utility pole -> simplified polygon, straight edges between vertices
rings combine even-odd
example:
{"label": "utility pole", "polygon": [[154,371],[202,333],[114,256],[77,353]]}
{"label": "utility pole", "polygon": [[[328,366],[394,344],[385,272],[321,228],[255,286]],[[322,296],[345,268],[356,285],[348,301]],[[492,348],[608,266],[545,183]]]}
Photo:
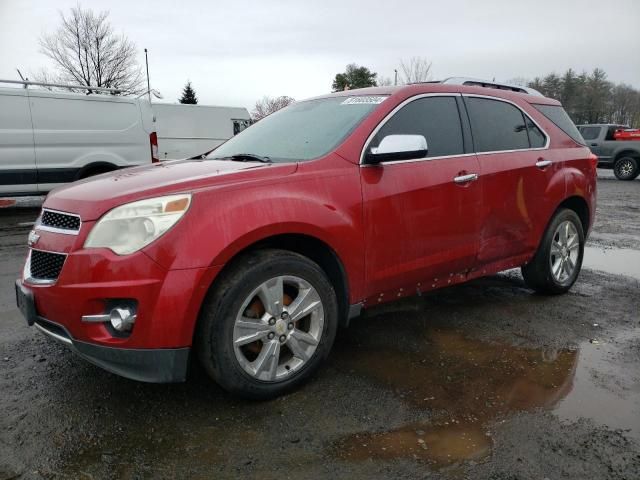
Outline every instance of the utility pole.
{"label": "utility pole", "polygon": [[149,74],[148,57],[147,50],[146,48],[144,49],[145,55],[146,70],[147,82],[147,90],[149,102],[151,103],[151,92],[150,85]]}
{"label": "utility pole", "polygon": [[397,85],[398,77],[398,73],[397,69],[394,69],[395,75],[394,85],[398,86]]}

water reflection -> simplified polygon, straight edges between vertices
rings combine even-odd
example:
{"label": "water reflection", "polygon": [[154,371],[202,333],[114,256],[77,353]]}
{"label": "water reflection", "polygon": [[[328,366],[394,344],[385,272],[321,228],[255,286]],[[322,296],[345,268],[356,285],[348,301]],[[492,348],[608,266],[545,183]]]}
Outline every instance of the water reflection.
{"label": "water reflection", "polygon": [[435,415],[429,423],[408,425],[401,428],[381,433],[361,433],[342,439],[335,450],[337,455],[346,459],[361,460],[372,458],[419,458],[435,464],[444,465],[465,459],[484,457],[491,449],[491,439],[485,432],[488,424],[509,412],[552,407],[571,391],[577,360],[577,350],[540,350],[486,343],[464,337],[460,332],[442,330],[427,330],[421,349],[411,352],[390,348],[359,348],[357,353],[344,358],[353,370],[405,395],[405,399],[415,406],[427,409]]}
{"label": "water reflection", "polygon": [[640,279],[640,251],[631,249],[619,249],[617,248],[607,249],[595,247],[585,247],[583,266],[584,268],[596,270],[619,275],[624,275]]}

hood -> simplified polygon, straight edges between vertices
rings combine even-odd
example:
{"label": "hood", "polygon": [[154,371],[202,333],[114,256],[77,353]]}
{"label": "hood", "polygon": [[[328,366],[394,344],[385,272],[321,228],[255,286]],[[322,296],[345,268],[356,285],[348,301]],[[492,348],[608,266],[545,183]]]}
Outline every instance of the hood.
{"label": "hood", "polygon": [[99,218],[102,214],[118,205],[142,199],[182,192],[186,192],[228,184],[254,181],[281,177],[295,172],[297,163],[274,163],[242,162],[215,160],[178,160],[137,167],[124,169],[92,177],[57,188],[48,195],[43,206],[47,208],[79,214],[83,220],[89,221]]}

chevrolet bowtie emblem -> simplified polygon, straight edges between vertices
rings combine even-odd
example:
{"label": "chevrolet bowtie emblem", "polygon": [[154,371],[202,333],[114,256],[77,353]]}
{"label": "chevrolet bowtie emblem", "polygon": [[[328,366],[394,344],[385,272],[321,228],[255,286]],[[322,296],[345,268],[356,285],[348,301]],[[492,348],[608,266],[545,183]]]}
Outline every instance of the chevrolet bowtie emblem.
{"label": "chevrolet bowtie emblem", "polygon": [[33,230],[29,233],[28,238],[28,245],[31,247],[35,245],[38,241],[40,239],[40,235],[39,235],[34,231],[36,230]]}

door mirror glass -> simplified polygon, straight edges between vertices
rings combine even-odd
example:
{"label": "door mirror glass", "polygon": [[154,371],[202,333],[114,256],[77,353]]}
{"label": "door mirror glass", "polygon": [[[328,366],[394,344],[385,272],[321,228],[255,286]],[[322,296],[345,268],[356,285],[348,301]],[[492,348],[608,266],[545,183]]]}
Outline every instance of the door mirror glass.
{"label": "door mirror glass", "polygon": [[421,135],[388,135],[383,138],[377,147],[372,147],[365,157],[366,163],[375,164],[382,162],[415,159],[427,157],[428,147],[425,137]]}

